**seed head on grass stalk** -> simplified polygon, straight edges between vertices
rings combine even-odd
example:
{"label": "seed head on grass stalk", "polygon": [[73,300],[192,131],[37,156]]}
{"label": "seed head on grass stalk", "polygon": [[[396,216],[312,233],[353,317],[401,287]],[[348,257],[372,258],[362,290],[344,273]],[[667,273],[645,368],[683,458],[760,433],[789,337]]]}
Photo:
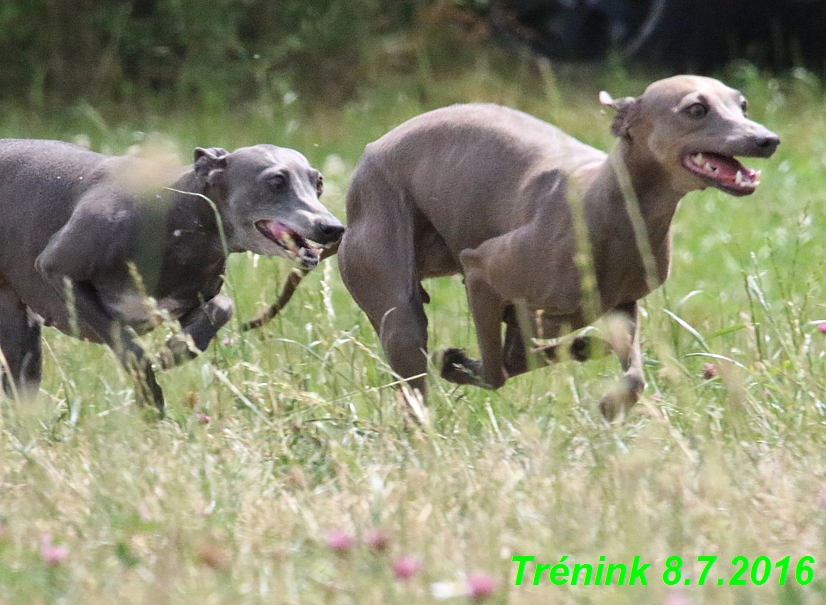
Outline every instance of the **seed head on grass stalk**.
{"label": "seed head on grass stalk", "polygon": [[371,550],[375,552],[383,552],[387,550],[390,544],[390,537],[383,529],[373,528],[366,531],[363,538],[364,544]]}

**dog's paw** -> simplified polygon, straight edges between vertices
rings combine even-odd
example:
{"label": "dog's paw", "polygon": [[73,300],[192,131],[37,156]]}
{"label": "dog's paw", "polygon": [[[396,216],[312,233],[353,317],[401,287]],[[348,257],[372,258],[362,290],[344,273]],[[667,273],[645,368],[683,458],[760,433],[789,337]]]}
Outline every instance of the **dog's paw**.
{"label": "dog's paw", "polygon": [[602,414],[606,421],[611,422],[622,417],[637,403],[645,385],[643,381],[637,377],[623,375],[616,385],[602,396],[600,400],[599,407]]}
{"label": "dog's paw", "polygon": [[581,336],[573,339],[569,349],[569,352],[572,359],[579,362],[584,362],[590,359],[592,355],[592,351],[593,343],[591,338],[587,336]]}
{"label": "dog's paw", "polygon": [[162,370],[167,370],[178,366],[195,358],[199,351],[191,338],[184,335],[174,335],[167,340],[166,345],[158,354],[155,359],[156,366]]}
{"label": "dog's paw", "polygon": [[150,361],[145,357],[139,357],[129,351],[123,361],[124,367],[134,382],[136,403],[141,408],[154,408],[156,412],[155,416],[163,419],[164,415],[165,402],[163,392],[155,377]]}
{"label": "dog's paw", "polygon": [[481,371],[481,361],[468,357],[464,350],[455,348],[450,348],[443,351],[440,356],[441,367],[440,374],[442,378],[455,384],[466,385],[481,385],[479,374]]}

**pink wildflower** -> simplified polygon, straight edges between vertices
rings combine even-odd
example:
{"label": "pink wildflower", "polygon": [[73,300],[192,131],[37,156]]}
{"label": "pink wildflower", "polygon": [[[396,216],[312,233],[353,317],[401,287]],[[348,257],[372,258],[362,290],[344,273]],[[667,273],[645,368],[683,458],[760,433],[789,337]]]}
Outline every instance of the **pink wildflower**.
{"label": "pink wildflower", "polygon": [[52,542],[52,537],[50,534],[46,534],[40,537],[39,554],[41,559],[45,564],[53,566],[58,564],[69,555],[69,551],[67,547],[56,545]]}
{"label": "pink wildflower", "polygon": [[344,553],[350,551],[354,545],[354,538],[349,534],[340,528],[334,528],[329,530],[325,537],[325,541],[328,548],[338,553]]}
{"label": "pink wildflower", "polygon": [[496,582],[491,576],[482,572],[478,572],[469,575],[466,582],[467,586],[467,594],[474,600],[481,601],[492,595],[496,587]]}
{"label": "pink wildflower", "polygon": [[142,502],[137,505],[137,512],[140,519],[144,522],[149,522],[154,520],[154,517],[149,509],[145,503]]}
{"label": "pink wildflower", "polygon": [[704,366],[703,373],[703,377],[707,380],[711,380],[717,376],[717,369],[713,363],[708,363]]}
{"label": "pink wildflower", "polygon": [[208,424],[211,420],[210,416],[204,413],[196,413],[195,416],[197,420],[201,423],[206,424]]}
{"label": "pink wildflower", "polygon": [[826,333],[826,322],[825,322],[818,324],[818,330],[822,333]]}
{"label": "pink wildflower", "polygon": [[396,579],[402,581],[407,581],[420,570],[421,566],[420,560],[416,557],[411,555],[401,555],[393,560],[392,565],[393,572]]}
{"label": "pink wildflower", "polygon": [[689,601],[682,593],[676,592],[670,592],[666,597],[665,601],[665,605],[689,605]]}

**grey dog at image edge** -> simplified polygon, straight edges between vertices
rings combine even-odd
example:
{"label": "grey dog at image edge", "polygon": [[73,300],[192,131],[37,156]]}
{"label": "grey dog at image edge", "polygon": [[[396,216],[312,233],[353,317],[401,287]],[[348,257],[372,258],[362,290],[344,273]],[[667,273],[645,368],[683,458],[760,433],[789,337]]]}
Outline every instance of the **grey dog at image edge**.
{"label": "grey dog at image edge", "polygon": [[[422,305],[429,300],[421,279],[463,273],[482,360],[471,359],[461,349],[446,349],[439,360],[443,379],[496,389],[513,377],[557,358],[556,347],[526,347],[526,337],[558,338],[564,329],[577,330],[610,312],[621,318],[623,337],[610,339],[624,372],[618,384],[602,396],[599,407],[608,420],[635,404],[645,386],[639,341],[638,300],[663,283],[670,269],[670,225],[680,199],[691,191],[714,187],[735,196],[750,195],[759,183],[759,173],[742,165],[734,156],[767,158],[775,153],[780,137],[747,118],[744,95],[712,78],[679,75],[652,83],[641,96],[615,99],[602,92],[600,102],[616,111],[610,131],[619,139],[609,155],[584,144],[555,127],[519,111],[491,104],[457,105],[431,111],[407,121],[367,147],[354,174],[346,201],[348,228],[339,248],[339,265],[345,285],[372,322],[392,370],[425,396],[427,363],[427,319]],[[574,339],[570,354],[586,359],[591,343],[587,338]],[[593,305],[588,302],[587,269],[596,287]],[[581,262],[585,250],[589,263]]]}
{"label": "grey dog at image edge", "polygon": [[[0,301],[0,345],[6,364],[2,369],[4,390],[11,396],[30,397],[38,392],[41,379],[41,323],[71,335],[110,346],[135,382],[137,403],[154,405],[163,413],[164,397],[154,375],[153,364],[163,369],[186,361],[204,349],[233,313],[233,302],[221,292],[228,253],[248,251],[263,255],[287,257],[306,270],[314,268],[325,250],[339,241],[345,227],[319,202],[323,178],[298,151],[269,145],[246,146],[231,153],[219,148],[195,148],[193,165],[186,167],[159,166],[148,158],[105,156],[68,143],[39,140],[1,140],[0,145]],[[158,310],[181,323],[182,335],[172,337],[156,360],[150,359],[134,337],[152,329],[158,322]],[[156,301],[154,310],[147,303],[147,296]]]}

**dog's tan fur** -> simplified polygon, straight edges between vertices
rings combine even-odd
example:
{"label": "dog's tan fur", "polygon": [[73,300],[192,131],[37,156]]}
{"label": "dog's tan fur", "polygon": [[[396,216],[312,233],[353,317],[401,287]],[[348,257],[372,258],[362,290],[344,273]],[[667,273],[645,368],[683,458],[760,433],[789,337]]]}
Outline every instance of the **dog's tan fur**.
{"label": "dog's tan fur", "polygon": [[[753,192],[757,175],[745,169],[747,184],[726,180],[728,156],[770,157],[780,141],[777,136],[744,116],[745,100],[740,93],[710,78],[680,76],[655,82],[639,97],[614,100],[604,93],[600,100],[617,111],[611,129],[620,140],[609,155],[583,144],[554,127],[522,113],[495,105],[460,105],[433,111],[408,121],[369,146],[355,174],[347,198],[348,227],[338,256],[344,282],[377,330],[392,369],[424,393],[428,326],[421,304],[427,300],[420,279],[464,272],[482,358],[479,363],[455,349],[445,352],[442,376],[454,382],[499,388],[508,377],[527,371],[529,364],[522,330],[527,328],[548,338],[589,324],[597,315],[614,311],[626,319],[628,337],[617,351],[624,373],[619,387],[602,398],[602,408],[607,418],[636,401],[644,386],[638,333],[637,301],[667,279],[670,255],[670,224],[680,198],[691,191],[713,185],[737,196]],[[598,297],[592,314],[583,295],[583,251],[590,252]],[[706,174],[689,163],[698,151],[717,159]],[[542,322],[532,324],[517,320],[519,310],[541,311]],[[501,331],[503,320],[508,327],[503,345]]]}

